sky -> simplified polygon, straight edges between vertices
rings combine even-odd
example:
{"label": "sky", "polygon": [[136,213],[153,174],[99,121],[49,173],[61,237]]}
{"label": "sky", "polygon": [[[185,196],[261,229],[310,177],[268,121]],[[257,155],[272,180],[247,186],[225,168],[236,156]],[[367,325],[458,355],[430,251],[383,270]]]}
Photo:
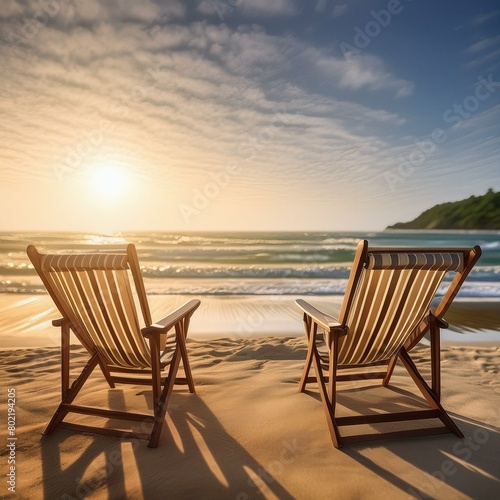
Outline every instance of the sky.
{"label": "sky", "polygon": [[86,231],[109,234],[125,231],[292,231],[378,231],[395,222],[411,220],[435,204],[483,194],[490,188],[500,190],[500,2],[496,0],[303,0],[9,0],[1,0],[0,19],[0,231]]}

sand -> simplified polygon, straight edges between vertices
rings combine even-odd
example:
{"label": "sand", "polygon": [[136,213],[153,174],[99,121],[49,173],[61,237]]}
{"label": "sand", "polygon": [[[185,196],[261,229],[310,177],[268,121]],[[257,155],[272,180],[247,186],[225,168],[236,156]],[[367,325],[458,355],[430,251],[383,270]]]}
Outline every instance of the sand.
{"label": "sand", "polygon": [[[499,345],[470,344],[442,346],[443,404],[465,435],[465,441],[450,435],[361,443],[335,450],[331,443],[316,384],[310,384],[307,393],[298,394],[297,389],[307,346],[302,337],[269,337],[241,338],[190,340],[188,345],[197,391],[193,396],[182,386],[175,388],[158,448],[150,449],[145,441],[82,434],[60,429],[50,436],[40,435],[59,402],[59,349],[55,345],[0,350],[1,401],[3,456],[9,451],[6,446],[7,389],[15,389],[16,440],[16,494],[9,494],[7,480],[7,457],[1,460],[0,498],[92,498],[173,498],[245,499],[256,498],[302,499],[337,498],[466,498],[497,499],[500,491],[500,404]],[[398,364],[389,389],[360,382],[345,383],[339,394],[339,410],[344,414],[357,414],[365,404],[371,411],[392,411],[397,407],[409,406],[420,407],[423,400],[402,366]],[[124,410],[144,412],[150,408],[151,393],[147,387],[121,386],[110,390],[96,370],[76,401],[82,404],[98,404]],[[40,314],[32,301],[10,309],[0,325],[14,324],[32,328],[31,315]],[[423,375],[428,377],[430,365],[428,346],[419,346],[411,353]],[[72,347],[72,365],[76,374],[88,357],[80,346]],[[30,334],[51,338],[46,324]],[[38,318],[38,323],[47,323],[49,315]]]}

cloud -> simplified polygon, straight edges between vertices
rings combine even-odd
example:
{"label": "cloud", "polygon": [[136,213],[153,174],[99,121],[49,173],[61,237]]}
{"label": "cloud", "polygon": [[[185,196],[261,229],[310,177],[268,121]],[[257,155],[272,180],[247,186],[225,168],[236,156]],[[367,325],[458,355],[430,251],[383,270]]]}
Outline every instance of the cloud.
{"label": "cloud", "polygon": [[148,23],[168,19],[179,19],[185,16],[187,11],[184,3],[179,0],[173,0],[168,2],[158,3],[151,1],[137,2],[133,0],[78,0],[71,1],[67,0],[50,0],[46,1],[34,0],[26,0],[21,3],[14,0],[5,0],[0,11],[0,18],[14,22],[39,22],[46,25],[50,20],[71,25],[105,22],[125,22]]}
{"label": "cloud", "polygon": [[242,0],[239,5],[244,15],[251,17],[262,16],[297,16],[300,12],[297,3],[293,0],[275,0],[271,1],[267,0]]}
{"label": "cloud", "polygon": [[466,64],[466,69],[471,69],[476,68],[485,64],[492,63],[488,66],[488,70],[492,71],[500,67],[499,61],[500,57],[500,48],[498,48],[490,52],[474,59]]}
{"label": "cloud", "polygon": [[[235,190],[246,196],[266,181],[271,191],[284,184],[313,183],[313,178],[324,176],[329,182],[340,178],[335,163],[344,171],[342,178],[351,180],[361,168],[368,168],[376,150],[381,154],[387,144],[375,135],[403,124],[404,120],[396,114],[310,91],[306,82],[297,76],[307,63],[314,80],[325,75],[313,60],[326,54],[291,37],[270,36],[257,26],[232,30],[227,26],[199,22],[163,26],[146,31],[140,23],[100,23],[86,29],[81,24],[82,19],[75,17],[65,33],[48,25],[39,31],[35,43],[20,46],[23,58],[10,54],[2,87],[6,94],[3,110],[12,125],[2,124],[3,144],[7,144],[1,166],[14,179],[40,178],[57,183],[57,171],[63,166],[64,182],[81,182],[91,169],[114,158],[121,158],[138,179],[148,178],[156,184],[165,186],[172,200],[189,197],[193,187],[207,181],[209,172],[224,169],[228,162],[238,163],[242,172],[234,182]],[[316,165],[314,176],[304,173],[303,164]],[[344,71],[348,62],[338,58],[339,70]],[[367,79],[360,86],[376,85],[375,79]]]}
{"label": "cloud", "polygon": [[[467,126],[415,171],[393,197],[383,173],[399,166],[400,158],[414,151],[416,138],[410,135],[408,115],[399,114],[393,97],[411,96],[415,84],[397,75],[381,57],[364,53],[346,59],[333,48],[289,33],[278,35],[263,22],[231,26],[212,17],[200,20],[200,11],[166,10],[155,2],[112,4],[95,2],[87,12],[77,8],[60,13],[38,29],[34,37],[12,50],[5,42],[1,48],[4,62],[0,91],[0,179],[7,190],[12,183],[32,184],[34,194],[39,183],[52,186],[54,198],[61,192],[79,193],[90,171],[109,162],[120,162],[138,184],[148,185],[152,194],[161,191],[161,196],[147,193],[147,201],[156,204],[158,216],[150,225],[183,227],[178,204],[190,203],[194,194],[231,165],[237,165],[237,173],[203,215],[209,228],[210,213],[249,214],[257,202],[272,211],[276,200],[295,199],[313,212],[322,202],[330,212],[357,197],[368,207],[390,204],[389,216],[397,204],[419,208],[403,200],[414,192],[425,194],[422,205],[437,195],[432,179],[452,166],[451,157],[457,162],[457,171],[465,174],[485,143],[492,154],[474,164],[479,172],[495,175],[493,165],[498,156],[498,109],[489,122],[478,121],[477,131]],[[470,55],[483,57],[496,48],[493,37],[470,46]],[[56,169],[62,165],[67,169],[60,184]],[[31,18],[10,8],[10,15]],[[452,153],[461,150],[467,162]],[[109,4],[119,9],[115,17]]]}
{"label": "cloud", "polygon": [[474,54],[491,48],[496,46],[500,44],[500,35],[493,37],[485,38],[471,45],[467,50],[468,53]]}
{"label": "cloud", "polygon": [[333,18],[337,18],[342,16],[347,13],[348,9],[348,5],[346,2],[345,4],[341,4],[335,5],[335,6],[332,12],[332,16]]}
{"label": "cloud", "polygon": [[237,13],[244,17],[251,18],[286,17],[291,17],[299,15],[301,10],[295,0],[275,0],[271,1],[265,0],[201,0],[196,9],[197,12],[205,16],[213,16],[217,15],[222,22],[233,14]]}
{"label": "cloud", "polygon": [[488,13],[478,14],[472,17],[470,22],[474,25],[476,26],[481,25],[493,19],[499,15],[500,13],[500,8],[499,10],[493,11]]}
{"label": "cloud", "polygon": [[314,9],[316,13],[322,13],[326,10],[327,6],[328,0],[316,0],[316,4]]}
{"label": "cloud", "polygon": [[466,69],[472,69],[486,64],[490,64],[488,69],[491,71],[499,67],[500,51],[500,35],[492,37],[485,38],[471,45],[466,51],[466,54],[475,57],[466,63]]}
{"label": "cloud", "polygon": [[336,58],[324,55],[317,58],[316,63],[320,71],[327,77],[338,84],[342,88],[346,88],[356,90],[363,88],[367,88],[373,90],[382,90],[386,89],[394,92],[395,98],[404,97],[412,94],[414,89],[414,84],[409,81],[393,77],[384,67],[383,63],[378,57],[364,54],[360,54],[346,58]]}

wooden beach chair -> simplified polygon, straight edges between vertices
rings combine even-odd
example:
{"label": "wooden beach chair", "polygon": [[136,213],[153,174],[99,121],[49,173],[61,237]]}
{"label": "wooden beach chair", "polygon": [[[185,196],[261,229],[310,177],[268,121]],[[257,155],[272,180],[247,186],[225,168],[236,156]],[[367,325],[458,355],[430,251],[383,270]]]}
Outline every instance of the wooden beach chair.
{"label": "wooden beach chair", "polygon": [[[58,427],[87,432],[110,434],[116,436],[149,439],[148,447],[157,447],[169,399],[175,383],[187,384],[192,394],[195,390],[185,343],[191,316],[200,304],[200,300],[191,300],[156,323],[152,321],[135,247],[131,244],[121,251],[64,255],[39,253],[31,244],[27,249],[27,254],[62,316],[51,324],[61,328],[62,400],[44,433],[49,435]],[[72,403],[90,375],[98,365],[110,387],[114,388],[117,383],[152,386],[153,398],[153,415],[141,414],[77,405]],[[63,422],[68,413],[74,413],[136,422],[142,432],[123,431],[113,428],[92,426]],[[90,355],[90,360],[70,386],[70,330]],[[176,378],[181,359],[185,378]],[[140,314],[144,325],[140,328]]]}
{"label": "wooden beach chair", "polygon": [[[302,299],[295,302],[301,308],[308,342],[308,353],[299,386],[300,393],[304,391],[308,382],[317,382],[333,444],[338,449],[342,444],[384,438],[410,437],[451,432],[458,436],[464,436],[440,404],[440,329],[448,326],[443,317],[481,253],[479,245],[471,249],[455,248],[436,249],[426,248],[369,248],[367,241],[361,241],[357,248],[341,310],[338,319],[323,313]],[[388,385],[398,358],[402,363],[429,405],[430,409],[392,413],[376,413],[352,416],[336,417],[337,382],[349,380],[381,379],[384,386]],[[439,418],[444,426],[348,436],[341,437],[339,427],[361,424],[373,424]],[[430,331],[431,386],[423,379],[408,352]],[[445,285],[446,290],[435,309],[429,309],[439,287]],[[360,374],[358,369],[373,366],[379,370]],[[455,272],[454,279],[447,283],[442,280],[448,272]],[[309,375],[313,365],[315,377]]]}

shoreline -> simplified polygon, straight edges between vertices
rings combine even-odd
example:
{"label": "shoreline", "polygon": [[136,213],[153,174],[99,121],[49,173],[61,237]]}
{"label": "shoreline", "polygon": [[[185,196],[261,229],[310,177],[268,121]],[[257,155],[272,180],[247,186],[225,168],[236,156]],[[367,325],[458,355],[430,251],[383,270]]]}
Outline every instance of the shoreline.
{"label": "shoreline", "polygon": [[[335,317],[340,311],[342,296],[296,296],[262,295],[194,296],[171,295],[147,295],[154,322],[192,298],[200,298],[202,303],[199,309],[192,318],[189,337],[196,340],[227,339],[243,339],[269,337],[304,337],[304,333],[301,313],[294,303],[295,299],[302,298]],[[0,349],[16,349],[32,347],[58,346],[60,341],[59,329],[51,326],[51,321],[60,316],[48,294],[19,294],[0,293]],[[450,330],[442,330],[442,343],[449,345],[500,345],[500,300],[486,300],[457,298],[446,315],[446,319],[450,324]]]}

